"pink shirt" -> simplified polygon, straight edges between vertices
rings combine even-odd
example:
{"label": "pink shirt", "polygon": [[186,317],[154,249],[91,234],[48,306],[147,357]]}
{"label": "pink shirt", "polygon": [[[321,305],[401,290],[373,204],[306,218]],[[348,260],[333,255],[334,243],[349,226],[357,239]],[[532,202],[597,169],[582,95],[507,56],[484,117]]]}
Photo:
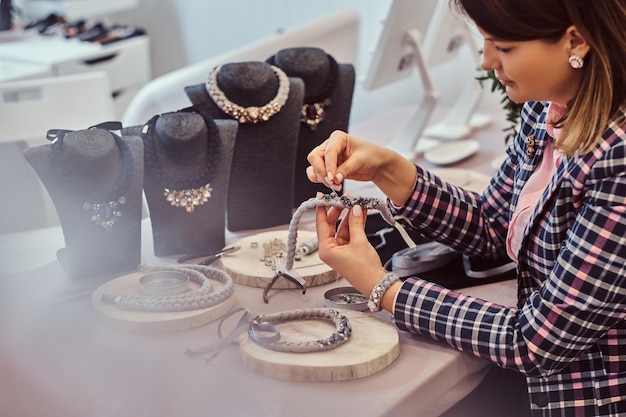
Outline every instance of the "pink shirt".
{"label": "pink shirt", "polygon": [[[561,153],[553,148],[552,140],[548,140],[544,149],[543,157],[536,169],[530,177],[522,190],[516,207],[509,226],[506,242],[507,254],[513,261],[517,262],[523,234],[531,215],[561,160]],[[547,130],[551,137],[556,139],[560,133],[560,129],[554,128],[550,121],[558,120],[566,110],[566,108],[555,103],[550,103],[547,116],[548,123]]]}

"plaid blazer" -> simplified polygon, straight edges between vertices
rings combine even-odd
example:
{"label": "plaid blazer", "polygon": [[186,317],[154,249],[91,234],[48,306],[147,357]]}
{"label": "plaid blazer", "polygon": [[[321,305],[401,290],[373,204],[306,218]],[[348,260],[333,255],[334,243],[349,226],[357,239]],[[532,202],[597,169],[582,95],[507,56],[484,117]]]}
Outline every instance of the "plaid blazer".
{"label": "plaid blazer", "polygon": [[[582,156],[564,157],[529,220],[518,256],[518,307],[507,307],[463,295],[415,277],[407,279],[399,292],[394,310],[395,322],[400,329],[424,335],[446,343],[457,349],[482,357],[502,367],[517,370],[526,376],[533,416],[614,416],[626,414],[626,125],[617,125],[626,115],[623,110],[608,126],[602,140],[592,152]],[[470,255],[504,255],[507,229],[521,190],[541,159],[546,140],[551,140],[546,131],[547,103],[531,102],[524,105],[519,134],[507,149],[508,157],[481,196],[446,183],[428,171],[417,166],[418,178],[413,195],[402,208],[389,207],[397,214],[409,218],[426,235]]]}

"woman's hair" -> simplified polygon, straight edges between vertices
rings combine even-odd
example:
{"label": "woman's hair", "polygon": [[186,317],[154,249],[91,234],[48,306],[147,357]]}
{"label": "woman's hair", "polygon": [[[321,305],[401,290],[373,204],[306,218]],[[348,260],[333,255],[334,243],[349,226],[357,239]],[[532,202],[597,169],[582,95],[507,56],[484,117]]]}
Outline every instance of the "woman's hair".
{"label": "woman's hair", "polygon": [[590,46],[590,51],[585,57],[583,68],[572,71],[582,71],[582,78],[576,94],[567,104],[568,113],[556,123],[564,129],[556,146],[568,155],[583,154],[593,149],[600,139],[609,121],[626,103],[626,37],[624,33],[626,18],[626,0],[450,0],[457,9],[471,18],[479,28],[499,39],[514,41],[525,41],[541,39],[550,42],[558,41],[569,26],[574,25]]}

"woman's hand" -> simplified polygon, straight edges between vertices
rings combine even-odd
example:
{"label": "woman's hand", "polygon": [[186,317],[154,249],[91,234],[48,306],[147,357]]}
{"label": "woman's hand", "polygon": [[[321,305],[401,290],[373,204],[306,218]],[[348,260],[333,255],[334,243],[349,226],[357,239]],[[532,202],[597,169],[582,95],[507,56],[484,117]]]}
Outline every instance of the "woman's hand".
{"label": "woman's hand", "polygon": [[379,255],[367,239],[364,228],[365,227],[366,213],[359,205],[355,205],[342,220],[337,230],[336,224],[343,210],[336,207],[327,208],[321,206],[316,208],[316,220],[320,259],[346,279],[358,290],[364,294],[369,295],[373,287],[387,272],[382,265]]}
{"label": "woman's hand", "polygon": [[308,178],[313,182],[323,183],[338,192],[344,179],[351,179],[362,181],[368,181],[373,180],[379,167],[383,161],[386,149],[378,145],[358,139],[341,131],[334,131],[329,138],[310,152],[307,159],[311,165],[307,169]]}
{"label": "woman's hand", "polygon": [[371,181],[387,196],[397,205],[403,205],[411,195],[416,179],[417,171],[413,163],[390,149],[373,143],[358,139],[341,131],[334,131],[329,138],[310,152],[307,158],[311,166],[307,167],[307,175],[310,181],[323,184],[336,191],[340,190],[345,179],[350,179],[360,181]]}

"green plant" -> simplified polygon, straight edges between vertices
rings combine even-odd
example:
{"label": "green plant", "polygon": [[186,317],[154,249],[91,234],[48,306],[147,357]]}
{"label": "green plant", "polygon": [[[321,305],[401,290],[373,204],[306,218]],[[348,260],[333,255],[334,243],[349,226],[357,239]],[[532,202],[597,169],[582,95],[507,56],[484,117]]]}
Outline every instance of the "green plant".
{"label": "green plant", "polygon": [[512,101],[508,96],[506,92],[506,87],[500,83],[498,79],[497,79],[493,70],[483,71],[482,75],[476,78],[482,87],[484,88],[486,82],[491,81],[491,92],[499,91],[503,96],[500,102],[506,113],[506,120],[511,124],[502,131],[506,133],[504,140],[506,144],[517,135],[518,131],[519,118],[523,104]]}

